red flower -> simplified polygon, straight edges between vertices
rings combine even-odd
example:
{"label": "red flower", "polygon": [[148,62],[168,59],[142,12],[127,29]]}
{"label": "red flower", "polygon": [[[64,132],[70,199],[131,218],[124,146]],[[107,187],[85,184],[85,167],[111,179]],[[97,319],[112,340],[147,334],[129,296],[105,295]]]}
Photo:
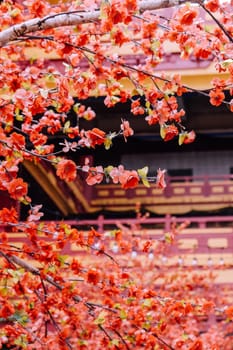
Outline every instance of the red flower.
{"label": "red flower", "polygon": [[24,136],[19,134],[15,132],[14,132],[10,135],[10,139],[12,143],[12,144],[17,150],[21,150],[24,149],[25,143],[25,138]]}
{"label": "red flower", "polygon": [[161,137],[165,140],[163,141],[168,141],[172,139],[179,134],[179,132],[176,126],[172,125],[164,125],[166,126],[161,126]]}
{"label": "red flower", "polygon": [[73,161],[63,159],[65,160],[61,160],[58,164],[56,173],[61,179],[70,182],[68,181],[72,181],[76,178],[77,174],[76,165]]}
{"label": "red flower", "polygon": [[27,193],[28,189],[28,187],[27,183],[26,183],[20,178],[16,178],[18,179],[14,179],[8,183],[7,188],[9,193],[12,198],[18,200],[23,199]]}
{"label": "red flower", "polygon": [[214,89],[216,90],[211,90],[209,94],[210,98],[210,103],[215,106],[220,106],[223,101],[225,97],[225,95],[222,90],[218,89]]}
{"label": "red flower", "polygon": [[194,341],[192,345],[187,349],[189,350],[202,350],[203,348],[203,344],[201,340],[198,339]]}
{"label": "red flower", "polygon": [[87,184],[90,185],[94,185],[102,182],[104,175],[104,171],[102,166],[96,166],[98,167],[93,167],[89,168],[88,172],[88,176],[86,180]]}
{"label": "red flower", "polygon": [[182,12],[182,14],[180,18],[180,24],[183,25],[190,25],[194,22],[193,21],[197,16],[197,11],[193,9],[186,7],[185,7],[181,10]]}
{"label": "red flower", "polygon": [[137,172],[134,170],[130,171],[126,170],[127,171],[122,172],[119,177],[119,181],[121,184],[122,188],[126,189],[133,188],[137,186],[140,180],[140,179]]}
{"label": "red flower", "polygon": [[28,7],[30,10],[31,14],[35,15],[33,16],[36,17],[42,17],[47,15],[49,10],[47,5],[46,2],[39,0],[28,0],[26,3]]}
{"label": "red flower", "polygon": [[109,171],[109,175],[115,184],[120,183],[122,188],[126,189],[131,188],[133,188],[137,186],[140,180],[140,178],[137,172],[138,171],[132,170],[133,171],[125,170],[124,168],[121,164],[118,168],[114,167]]}
{"label": "red flower", "polygon": [[195,132],[193,130],[189,132],[183,132],[179,134],[179,145],[192,143],[195,140],[196,136]]}
{"label": "red flower", "polygon": [[133,0],[125,0],[125,2],[124,3],[129,12],[134,13],[137,9],[137,1]]}
{"label": "red flower", "polygon": [[0,211],[0,219],[3,223],[7,223],[11,222],[12,223],[16,223],[17,221],[18,214],[15,208],[11,207],[10,209],[6,208],[4,208],[1,210]]}
{"label": "red flower", "polygon": [[39,146],[43,145],[47,142],[47,138],[49,138],[45,135],[36,131],[37,130],[30,130],[30,134],[29,136],[30,140],[36,148],[36,146]]}
{"label": "red flower", "polygon": [[68,137],[72,139],[78,136],[79,134],[79,129],[76,125],[76,127],[70,127],[67,131],[67,133]]}
{"label": "red flower", "polygon": [[72,263],[71,261],[70,267],[72,270],[73,271],[76,273],[80,273],[82,270],[82,266],[78,260],[74,258],[73,257]]}
{"label": "red flower", "polygon": [[148,123],[150,125],[156,124],[158,123],[160,119],[158,114],[157,111],[153,110],[145,119]]}
{"label": "red flower", "polygon": [[233,306],[229,306],[225,311],[225,312],[227,316],[230,320],[233,320]]}
{"label": "red flower", "polygon": [[90,269],[87,273],[87,282],[91,283],[96,285],[99,281],[100,280],[100,276],[99,272],[96,269],[92,268],[94,269]]}
{"label": "red flower", "polygon": [[15,310],[13,306],[7,302],[5,302],[5,304],[1,306],[0,311],[0,317],[2,318],[6,318],[12,315],[13,313],[14,315]]}
{"label": "red flower", "polygon": [[135,100],[133,100],[131,104],[131,113],[135,115],[143,115],[145,112],[144,108],[142,107],[139,99]]}
{"label": "red flower", "polygon": [[187,133],[185,138],[183,142],[184,144],[188,144],[193,142],[195,140],[196,136],[195,132],[193,130],[191,131],[188,133]]}
{"label": "red flower", "polygon": [[91,147],[95,147],[96,145],[100,145],[104,143],[106,138],[106,136],[105,132],[97,128],[93,128],[93,129],[86,132],[86,135],[89,140],[90,144]]}
{"label": "red flower", "polygon": [[205,2],[205,6],[209,11],[214,12],[218,11],[218,10],[220,6],[219,0],[212,0],[208,1],[206,4]]}

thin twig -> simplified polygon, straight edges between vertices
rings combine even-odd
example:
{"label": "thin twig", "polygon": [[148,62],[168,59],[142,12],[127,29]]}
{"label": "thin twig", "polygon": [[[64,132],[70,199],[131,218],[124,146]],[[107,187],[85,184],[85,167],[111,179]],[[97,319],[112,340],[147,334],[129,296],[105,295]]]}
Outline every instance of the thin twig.
{"label": "thin twig", "polygon": [[[133,72],[134,72],[146,75],[145,76],[165,82],[170,83],[171,81],[170,79],[157,75],[151,73],[143,69],[135,67],[123,62],[119,62],[119,61],[109,57],[105,56],[103,56],[104,60],[112,64],[117,64]],[[195,92],[201,95],[205,96],[209,98],[209,93],[204,90],[200,90],[195,88],[193,88],[184,84],[180,85],[186,89],[190,91]],[[78,50],[87,52],[93,55],[96,55],[96,52],[95,52],[89,48],[85,47],[86,46],[81,47],[77,45],[75,45],[71,43],[62,43],[64,44],[72,47],[78,49]],[[229,102],[224,100],[222,103],[229,105]]]}
{"label": "thin twig", "polygon": [[111,342],[112,338],[101,324],[98,325],[98,326],[101,330],[101,331],[105,332],[104,333]]}
{"label": "thin twig", "polygon": [[152,333],[153,336],[161,343],[171,350],[175,350],[175,348],[174,348],[165,341],[155,333]]}
{"label": "thin twig", "polygon": [[223,32],[227,37],[232,44],[233,42],[233,38],[230,34],[226,29],[213,14],[212,12],[207,9],[205,5],[202,1],[198,1],[198,3],[208,14],[218,26]]}
{"label": "thin twig", "polygon": [[125,346],[127,350],[130,350],[130,348],[123,337],[122,336],[115,328],[114,331],[118,336],[121,340],[122,342]]}

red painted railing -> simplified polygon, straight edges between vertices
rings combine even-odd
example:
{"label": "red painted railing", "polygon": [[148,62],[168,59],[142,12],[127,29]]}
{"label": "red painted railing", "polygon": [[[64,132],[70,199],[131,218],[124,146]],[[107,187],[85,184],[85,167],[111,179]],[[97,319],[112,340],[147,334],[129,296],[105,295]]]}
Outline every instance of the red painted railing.
{"label": "red painted railing", "polygon": [[170,227],[175,223],[179,224],[180,223],[188,222],[190,227],[204,228],[211,227],[226,227],[224,226],[232,227],[233,231],[233,216],[207,216],[199,217],[201,216],[185,217],[177,217],[169,215],[162,217],[156,218],[152,217],[126,218],[105,218],[101,214],[97,219],[91,220],[90,219],[84,220],[67,220],[66,223],[78,227],[85,226],[89,227],[94,225],[100,232],[104,232],[105,229],[112,225],[115,226],[119,224],[129,226],[129,228],[132,228],[140,226],[141,227],[149,225],[154,225],[154,228],[158,228],[162,226],[165,232],[169,231]]}
{"label": "red painted railing", "polygon": [[[84,232],[93,227],[103,234],[104,244],[106,253],[115,258],[122,266],[133,268],[135,260],[139,259],[141,263],[160,270],[167,271],[166,273],[170,273],[178,268],[193,271],[214,271],[218,277],[216,283],[222,285],[233,285],[233,216],[182,217],[175,217],[168,215],[158,218],[147,217],[129,218],[106,218],[101,215],[96,220],[72,220],[63,222]],[[73,256],[77,256],[84,261],[98,261],[102,263],[102,255],[96,254],[98,250],[98,240],[91,251],[74,243],[67,242],[61,254]],[[111,232],[117,228],[122,230],[123,234],[123,238],[131,242],[138,241],[138,246],[132,245],[132,250],[127,253],[123,252]],[[1,226],[1,230],[7,231],[10,242],[16,246],[21,247],[23,243],[27,242],[27,237],[22,231],[11,233],[8,227]],[[153,243],[149,251],[143,251],[143,246],[149,240]],[[166,242],[166,237],[168,233],[175,237],[173,243]],[[164,242],[164,248],[157,250],[157,243]],[[49,236],[45,235],[42,239],[50,242]]]}
{"label": "red painted railing", "polygon": [[222,186],[221,194],[232,194],[232,190],[233,184],[233,175],[230,174],[226,175],[210,175],[188,176],[167,176],[166,181],[167,185],[163,194],[167,197],[174,196],[178,195],[175,190],[177,188],[184,188],[184,192],[180,193],[183,195],[194,195],[192,188],[200,188],[202,196],[209,196],[215,193],[214,189],[217,186]]}

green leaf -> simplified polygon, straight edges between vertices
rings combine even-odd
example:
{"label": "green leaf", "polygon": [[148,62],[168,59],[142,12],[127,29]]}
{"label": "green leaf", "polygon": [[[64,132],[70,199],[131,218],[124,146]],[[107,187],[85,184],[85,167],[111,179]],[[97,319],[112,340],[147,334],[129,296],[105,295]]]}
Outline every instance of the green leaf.
{"label": "green leaf", "polygon": [[67,225],[64,225],[64,232],[66,236],[70,236],[70,235],[72,232],[72,228]]}
{"label": "green leaf", "polygon": [[133,300],[134,302],[136,298],[134,297],[130,297],[128,298],[127,299],[127,303],[129,304],[133,302]]}
{"label": "green leaf", "polygon": [[182,145],[187,135],[187,134],[185,131],[184,133],[180,133],[179,135],[178,144],[181,145]]}
{"label": "green leaf", "polygon": [[189,335],[187,333],[183,333],[182,336],[183,341],[184,340],[188,340],[189,339]]}
{"label": "green leaf", "polygon": [[120,342],[119,339],[112,339],[110,343],[112,344],[110,345],[119,346]]}
{"label": "green leaf", "polygon": [[150,183],[149,182],[146,178],[142,178],[142,182],[144,186],[149,188],[150,187]]}
{"label": "green leaf", "polygon": [[30,90],[31,86],[28,82],[24,82],[23,81],[22,86],[25,90]]}
{"label": "green leaf", "polygon": [[38,236],[39,235],[43,235],[43,232],[44,224],[45,223],[41,222],[39,224],[38,222],[37,231]]}
{"label": "green leaf", "polygon": [[168,232],[164,234],[164,236],[166,243],[170,243],[168,244],[172,243],[172,239],[173,241],[171,233]]}
{"label": "green leaf", "polygon": [[9,291],[8,292],[8,287],[4,287],[0,288],[0,295],[4,297],[8,295]]}
{"label": "green leaf", "polygon": [[64,263],[66,263],[68,258],[69,258],[69,255],[58,255],[58,259],[62,266],[66,264]]}
{"label": "green leaf", "polygon": [[24,119],[23,115],[19,114],[16,115],[16,120],[19,121],[23,121]]}
{"label": "green leaf", "polygon": [[88,344],[89,343],[85,340],[81,339],[79,339],[77,343],[78,343],[79,346],[87,346]]}
{"label": "green leaf", "polygon": [[80,106],[80,103],[77,103],[73,105],[73,109],[75,113],[77,113]]}
{"label": "green leaf", "polygon": [[152,302],[151,298],[146,298],[143,302],[143,306],[150,307],[151,307],[152,303]]}
{"label": "green leaf", "polygon": [[55,74],[49,73],[46,75],[46,80],[50,81],[51,82],[55,82],[56,81],[54,75]]}
{"label": "green leaf", "polygon": [[120,318],[123,319],[127,319],[127,314],[125,310],[121,310],[120,313]]}
{"label": "green leaf", "polygon": [[20,115],[20,109],[17,107],[15,110],[15,114],[16,120],[21,121],[25,120],[24,119],[24,117],[21,113]]}
{"label": "green leaf", "polygon": [[70,121],[68,121],[64,124],[63,131],[64,133],[68,133],[67,132],[70,127]]}
{"label": "green leaf", "polygon": [[17,338],[15,339],[14,344],[20,347],[21,348],[26,349],[27,347],[27,340],[26,335],[22,334],[24,335],[21,335]]}
{"label": "green leaf", "polygon": [[109,2],[104,0],[102,2],[101,0],[100,9],[100,19],[102,20],[106,20],[107,18],[107,9],[109,6]]}
{"label": "green leaf", "polygon": [[35,304],[32,300],[29,304],[29,308],[32,310],[33,308],[34,310]]}
{"label": "green leaf", "polygon": [[146,321],[148,322],[144,322],[142,325],[142,328],[148,330],[149,330],[151,326],[150,322]]}
{"label": "green leaf", "polygon": [[143,186],[149,187],[150,187],[150,186],[149,182],[147,178],[148,168],[146,165],[145,167],[137,170],[138,174],[141,179],[143,184],[145,185]]}
{"label": "green leaf", "polygon": [[113,166],[109,165],[109,166],[104,168],[104,172],[107,174],[108,174],[113,170]]}
{"label": "green leaf", "polygon": [[108,150],[111,148],[112,144],[112,140],[109,136],[108,138],[108,135],[107,135],[104,143],[105,149]]}
{"label": "green leaf", "polygon": [[221,66],[224,68],[228,68],[230,64],[231,65],[233,63],[233,59],[227,59],[221,62]]}
{"label": "green leaf", "polygon": [[148,171],[148,166],[146,166],[142,168],[137,170],[140,177],[147,177]]}
{"label": "green leaf", "polygon": [[14,8],[14,9],[10,11],[10,16],[13,18],[17,17],[20,13],[20,12],[19,8]]}
{"label": "green leaf", "polygon": [[166,125],[161,125],[160,130],[160,135],[162,139],[164,139],[166,135]]}
{"label": "green leaf", "polygon": [[97,318],[94,320],[94,324],[99,325],[103,325],[105,323],[105,319],[106,315],[107,315],[105,311],[101,311]]}
{"label": "green leaf", "polygon": [[151,49],[156,53],[158,49],[161,45],[161,42],[160,41],[156,39],[155,41],[154,39],[151,45]]}
{"label": "green leaf", "polygon": [[29,319],[27,314],[23,314],[23,313],[16,312],[13,316],[15,320],[23,326],[26,326],[27,322],[28,324]]}

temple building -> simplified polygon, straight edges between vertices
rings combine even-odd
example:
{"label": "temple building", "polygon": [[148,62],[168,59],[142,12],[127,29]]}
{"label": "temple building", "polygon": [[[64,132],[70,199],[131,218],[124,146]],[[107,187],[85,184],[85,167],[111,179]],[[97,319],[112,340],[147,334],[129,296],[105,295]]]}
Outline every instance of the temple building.
{"label": "temple building", "polygon": [[[186,112],[184,124],[188,130],[195,130],[197,137],[193,143],[179,146],[177,138],[167,142],[162,141],[157,126],[149,126],[143,118],[131,115],[129,104],[117,104],[114,108],[108,109],[103,102],[104,97],[94,97],[81,102],[93,108],[98,116],[92,121],[80,120],[80,127],[85,129],[97,127],[107,132],[118,130],[122,118],[129,120],[135,134],[127,139],[127,144],[121,136],[114,139],[112,147],[107,151],[101,146],[91,149],[79,150],[68,155],[78,164],[83,164],[84,160],[88,157],[91,164],[105,166],[122,164],[129,169],[138,169],[148,165],[150,176],[155,176],[157,168],[166,169],[166,179],[167,185],[164,191],[156,188],[154,182],[148,189],[142,184],[135,189],[123,190],[120,186],[109,183],[104,183],[93,187],[86,184],[82,173],[74,183],[65,183],[56,177],[54,168],[48,164],[42,163],[35,165],[31,163],[25,163],[22,171],[32,184],[29,190],[34,201],[40,203],[41,199],[47,198],[44,209],[48,219],[61,218],[65,219],[97,216],[102,213],[110,217],[133,215],[136,204],[140,203],[142,210],[148,212],[153,216],[170,214],[175,215],[232,215],[233,193],[233,157],[233,141],[232,114],[226,106],[214,107],[209,104],[208,98],[197,93],[187,93],[179,98],[179,103]],[[57,140],[50,141],[58,143],[63,141],[58,136]],[[200,75],[200,86],[202,78],[205,83],[205,76]],[[192,67],[190,74],[195,72]],[[41,191],[37,189],[39,183]]]}
{"label": "temple building", "polygon": [[[178,250],[173,251],[170,262],[162,260],[161,264],[203,266],[210,268],[212,265],[221,267],[222,271],[218,283],[232,282],[233,270],[233,131],[232,114],[225,104],[215,108],[209,103],[208,94],[211,79],[216,75],[213,60],[181,60],[176,48],[169,46],[164,61],[156,67],[156,71],[166,71],[172,73],[180,73],[184,84],[193,88],[196,92],[188,92],[179,97],[179,106],[185,110],[184,124],[187,130],[194,130],[197,136],[193,143],[179,146],[177,138],[165,143],[161,138],[158,126],[149,126],[142,116],[133,116],[130,112],[130,103],[116,104],[114,108],[109,109],[103,104],[104,96],[91,97],[87,100],[76,101],[91,107],[96,113],[96,118],[91,121],[80,120],[80,128],[89,129],[97,127],[107,132],[118,131],[122,119],[129,120],[135,134],[127,139],[127,144],[122,136],[114,138],[112,147],[107,151],[101,146],[94,149],[82,149],[67,155],[81,166],[88,157],[90,164],[104,166],[121,164],[130,169],[139,169],[148,165],[150,176],[155,176],[158,168],[166,169],[166,190],[158,189],[152,181],[149,188],[141,184],[135,189],[123,190],[121,186],[106,182],[95,186],[86,185],[85,174],[80,173],[74,182],[64,182],[56,176],[55,168],[48,163],[41,161],[36,164],[25,161],[21,170],[21,175],[29,184],[29,194],[34,204],[43,204],[44,220],[65,220],[76,226],[95,227],[101,232],[123,225],[128,226],[135,235],[142,235],[145,229],[149,238],[159,236],[170,229],[175,224],[188,223],[183,231]],[[129,65],[139,64],[146,59],[141,55],[133,55],[127,47],[121,53]],[[47,63],[62,70],[62,62],[51,54]],[[50,142],[58,145],[65,140],[60,136],[49,136]],[[26,218],[28,208],[23,205],[19,208],[22,221]],[[1,195],[1,206],[12,204],[5,195]],[[40,56],[42,52],[34,52],[33,57]],[[205,91],[206,96],[197,92],[198,90]],[[69,116],[71,122],[74,117],[71,112]],[[20,236],[15,237],[11,239],[21,240]],[[152,252],[147,258],[154,257]],[[77,253],[70,248],[73,254]],[[222,269],[223,264],[226,268]]]}

